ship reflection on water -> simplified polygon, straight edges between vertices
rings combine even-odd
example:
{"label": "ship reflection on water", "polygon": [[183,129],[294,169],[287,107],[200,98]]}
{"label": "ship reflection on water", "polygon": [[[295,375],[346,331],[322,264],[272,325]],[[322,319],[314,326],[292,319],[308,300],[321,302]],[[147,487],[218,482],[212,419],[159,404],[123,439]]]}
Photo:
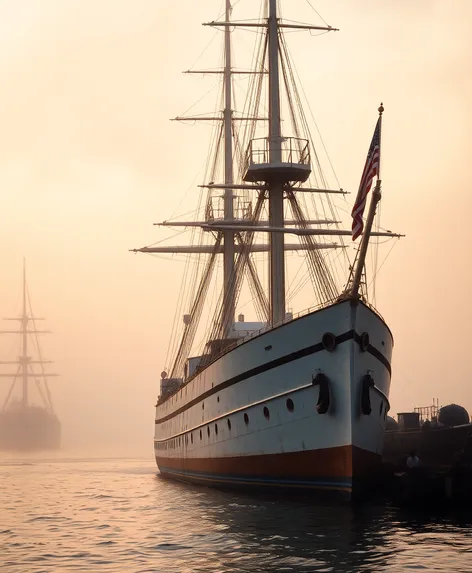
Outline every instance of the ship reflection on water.
{"label": "ship reflection on water", "polygon": [[472,545],[472,514],[460,519],[456,514],[425,515],[407,508],[402,510],[383,504],[343,504],[321,501],[311,496],[295,498],[250,494],[189,485],[156,477],[152,459],[100,459],[51,456],[47,458],[14,456],[0,464],[0,495],[4,528],[0,527],[1,571],[82,571],[96,571],[164,573],[349,572],[395,572],[411,570],[436,571],[470,571],[470,549]]}
{"label": "ship reflection on water", "polygon": [[233,545],[247,548],[247,555],[241,558],[248,561],[248,571],[288,570],[306,571],[320,570],[349,571],[367,569],[371,566],[380,567],[387,565],[390,553],[385,544],[385,536],[388,525],[383,519],[384,511],[375,512],[357,511],[347,505],[304,501],[266,499],[262,501],[256,498],[236,497],[227,505],[222,497],[222,504],[215,504],[215,499],[203,504],[205,518],[219,524],[231,538]]}
{"label": "ship reflection on water", "polygon": [[[183,505],[192,505],[190,520],[198,520],[203,544],[208,535],[213,535],[212,552],[207,556],[210,569],[216,571],[215,559],[224,570],[253,572],[260,571],[331,571],[342,572],[369,571],[399,571],[419,562],[418,545],[426,543],[425,560],[430,552],[433,560],[435,543],[443,545],[456,535],[460,538],[470,525],[440,519],[435,521],[429,516],[411,513],[383,504],[341,504],[308,497],[282,497],[278,499],[273,495],[251,495],[178,484],[172,485],[158,476],[160,492],[164,486],[177,498],[181,497]],[[441,570],[452,570],[451,556],[441,551],[436,558]],[[416,536],[414,545],[411,544],[411,536]],[[440,565],[444,558],[444,568]]]}

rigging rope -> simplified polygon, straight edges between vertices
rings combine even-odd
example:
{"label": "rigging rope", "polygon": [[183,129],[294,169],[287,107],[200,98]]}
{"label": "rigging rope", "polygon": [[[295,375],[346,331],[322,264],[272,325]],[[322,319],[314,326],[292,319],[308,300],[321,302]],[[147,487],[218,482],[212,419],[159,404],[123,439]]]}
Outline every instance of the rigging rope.
{"label": "rigging rope", "polygon": [[[35,381],[44,404],[46,408],[53,412],[53,407],[52,398],[49,389],[46,377],[43,360],[41,349],[39,343],[38,334],[35,332],[34,340],[38,357],[40,364],[41,373],[43,384],[44,384],[47,396],[47,400],[42,391],[40,383],[41,379],[36,379]],[[36,326],[36,322],[34,318],[29,290],[26,283],[25,286],[27,297],[31,322],[32,320],[33,330],[35,331],[37,330]],[[30,366],[31,372],[33,373],[31,365]]]}
{"label": "rigging rope", "polygon": [[[288,95],[292,89],[293,95],[288,98],[292,116],[295,114],[293,99],[295,99],[300,117],[303,125],[303,129],[305,136],[311,143],[312,154],[315,159],[316,170],[319,174],[319,180],[316,174],[316,171],[312,171],[311,178],[315,180],[315,186],[319,186],[322,188],[329,188],[329,185],[322,169],[320,161],[314,146],[312,134],[306,118],[297,85],[297,81],[294,71],[295,67],[291,60],[287,44],[283,34],[280,34],[281,59],[285,85]],[[337,222],[339,218],[329,193],[324,195],[325,200],[320,201],[323,215],[325,219],[330,218]],[[332,255],[328,252],[326,256],[326,262],[329,262],[332,272],[338,275],[338,267],[335,263],[339,258],[340,254],[338,253],[333,262]],[[311,194],[311,200],[314,211],[317,216],[319,215],[315,196]],[[348,256],[344,253],[345,249],[342,249],[347,264],[349,264]],[[328,155],[320,134],[318,130],[325,152],[329,159]],[[343,238],[341,236],[340,241],[342,246],[345,247]],[[316,127],[316,122],[313,117],[313,113],[311,112],[312,118]],[[327,242],[326,238],[320,238],[321,241]],[[337,284],[342,283],[337,276]],[[327,204],[329,213],[326,211],[325,202]],[[335,223],[337,229],[340,223]],[[306,204],[304,196],[302,201]]]}
{"label": "rigging rope", "polygon": [[[339,294],[332,276],[319,249],[316,248],[316,242],[313,236],[307,235],[302,235],[301,239],[305,244],[307,248],[307,252],[308,266],[312,273],[313,285],[318,294],[319,303],[327,302],[336,298]],[[301,228],[306,229],[310,228],[297,201],[293,190],[289,189],[286,192],[292,211],[293,217]]]}
{"label": "rigging rope", "polygon": [[223,238],[223,234],[219,233],[212,253],[207,262],[206,268],[197,291],[190,313],[188,322],[185,325],[184,332],[171,372],[171,378],[175,378],[182,375],[184,364],[193,343],[194,339],[205,301],[218,253]]}
{"label": "rigging rope", "polygon": [[[261,283],[255,266],[250,255],[247,260],[247,266],[246,270],[250,287],[256,304],[256,311],[258,311],[258,315],[261,322],[267,322],[269,318],[269,302]],[[237,238],[240,245],[244,246],[244,241],[241,235],[238,232]]]}
{"label": "rigging rope", "polygon": [[[208,342],[215,341],[224,340],[227,333],[234,318],[229,312],[229,301],[233,300],[237,303],[241,289],[240,290],[241,283],[250,253],[250,250],[254,240],[255,231],[252,230],[244,232],[243,239],[243,243],[238,254],[227,288],[222,290],[220,297],[220,301],[216,309],[213,322],[213,326],[208,338]],[[259,219],[264,201],[265,197],[264,192],[260,192],[258,197],[254,211],[252,222],[255,224]],[[204,356],[199,367],[205,367],[212,360],[213,356],[211,352]]]}
{"label": "rigging rope", "polygon": [[14,388],[16,381],[21,369],[21,364],[20,364],[14,377],[9,389],[2,407],[2,409],[5,409],[8,404],[10,398]]}

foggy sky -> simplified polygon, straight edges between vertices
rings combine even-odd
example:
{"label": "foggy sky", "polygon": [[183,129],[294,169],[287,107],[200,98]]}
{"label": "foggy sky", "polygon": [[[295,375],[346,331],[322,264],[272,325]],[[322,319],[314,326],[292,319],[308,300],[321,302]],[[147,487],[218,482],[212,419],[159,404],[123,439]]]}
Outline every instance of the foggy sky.
{"label": "foggy sky", "polygon": [[[4,0],[0,1],[0,187],[2,195],[0,246],[3,274],[1,317],[19,314],[22,258],[26,256],[30,289],[36,315],[45,317],[54,334],[44,338],[44,352],[62,376],[50,383],[56,407],[63,424],[65,445],[152,452],[153,412],[184,264],[127,252],[166,236],[151,223],[194,208],[209,129],[171,124],[168,119],[184,112],[212,85],[180,73],[192,65],[216,32],[200,25],[223,14],[221,0],[182,1],[177,4],[150,0]],[[394,333],[395,342],[391,396],[392,413],[430,403],[435,396],[443,403],[458,402],[472,411],[472,377],[468,333],[472,310],[469,294],[472,199],[470,177],[472,74],[472,48],[469,35],[472,5],[468,0],[317,0],[313,3],[326,21],[342,31],[319,38],[299,34],[288,36],[304,87],[342,186],[354,192],[358,184],[380,101],[384,102],[382,165],[382,226],[408,235],[393,250],[378,275],[376,305]],[[304,0],[283,3],[283,17],[320,23]],[[201,61],[216,68],[221,62],[221,37],[215,39]],[[240,17],[257,18],[257,3],[241,0],[237,8]],[[0,339],[2,359],[11,347],[11,342]],[[212,112],[215,99],[211,94],[203,103]]]}

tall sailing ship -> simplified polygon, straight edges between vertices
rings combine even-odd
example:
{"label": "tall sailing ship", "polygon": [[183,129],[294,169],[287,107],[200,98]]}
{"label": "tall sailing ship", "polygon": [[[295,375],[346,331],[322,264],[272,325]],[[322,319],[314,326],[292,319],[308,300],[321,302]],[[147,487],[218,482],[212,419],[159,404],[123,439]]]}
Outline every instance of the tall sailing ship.
{"label": "tall sailing ship", "polygon": [[[231,1],[226,0],[225,18],[206,24],[221,30],[224,36],[224,66],[216,70],[192,70],[188,73],[217,74],[222,80],[222,110],[215,114],[175,118],[215,123],[214,140],[200,202],[193,221],[172,220],[160,225],[188,229],[194,244],[174,246],[162,245],[134,249],[144,253],[183,253],[189,256],[177,311],[184,319],[176,321],[169,349],[168,368],[161,373],[161,392],[156,405],[154,447],[157,465],[163,476],[196,483],[220,486],[310,488],[338,490],[350,494],[380,465],[389,399],[393,337],[385,321],[369,302],[365,271],[367,249],[372,237],[399,237],[373,225],[380,194],[380,137],[383,107],[379,107],[379,115],[353,211],[353,229],[342,229],[333,200],[346,192],[329,184],[315,150],[284,32],[307,30],[323,33],[337,30],[327,25],[307,25],[280,19],[278,0],[264,1],[260,20],[233,20]],[[232,36],[243,28],[256,33],[252,70],[235,68],[232,50]],[[248,77],[247,99],[242,113],[235,112],[234,80]],[[242,296],[249,296],[259,320],[248,322],[241,312]],[[294,313],[298,290],[314,305],[306,311]],[[344,237],[361,238],[352,262]],[[377,177],[364,225],[363,215],[373,178]],[[286,235],[293,235],[298,242],[285,242]],[[222,256],[222,278],[216,277]],[[269,288],[263,287],[265,269]]]}
{"label": "tall sailing ship", "polygon": [[[47,379],[58,374],[49,373],[45,371],[45,365],[52,362],[43,359],[38,336],[50,332],[37,329],[36,322],[45,319],[34,317],[32,310],[26,279],[25,267],[23,273],[22,311],[20,317],[4,319],[19,322],[19,330],[0,330],[0,334],[14,334],[20,336],[20,354],[16,360],[0,362],[3,365],[15,365],[17,370],[13,373],[0,373],[0,377],[11,379],[10,385],[0,411],[0,451],[29,451],[52,450],[60,448],[61,426],[60,421],[54,412],[51,395],[48,385]],[[33,380],[37,396],[41,400],[41,404],[34,403],[32,398]],[[33,360],[32,353],[37,355]]]}

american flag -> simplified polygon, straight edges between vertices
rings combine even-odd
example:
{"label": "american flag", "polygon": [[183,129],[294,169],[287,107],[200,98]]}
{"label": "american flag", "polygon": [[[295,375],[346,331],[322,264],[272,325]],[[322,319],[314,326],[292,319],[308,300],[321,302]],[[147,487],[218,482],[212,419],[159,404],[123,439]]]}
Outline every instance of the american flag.
{"label": "american flag", "polygon": [[367,157],[355,203],[351,213],[353,218],[352,227],[352,240],[355,241],[362,232],[364,225],[362,217],[365,209],[367,195],[371,189],[373,178],[379,174],[380,156],[381,120],[381,115],[377,122],[376,126],[370,147],[368,151]]}

